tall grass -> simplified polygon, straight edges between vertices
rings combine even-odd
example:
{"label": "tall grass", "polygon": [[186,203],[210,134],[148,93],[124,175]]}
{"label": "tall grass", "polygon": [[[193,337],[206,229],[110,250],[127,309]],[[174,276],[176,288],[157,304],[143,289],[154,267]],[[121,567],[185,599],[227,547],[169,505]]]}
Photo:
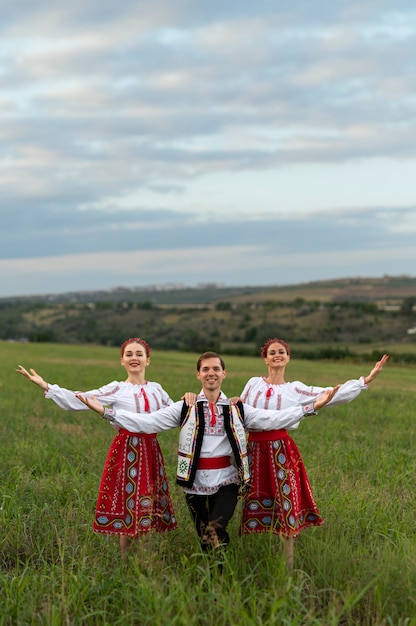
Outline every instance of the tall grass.
{"label": "tall grass", "polygon": [[[410,626],[416,624],[415,459],[415,370],[389,364],[367,392],[348,405],[321,411],[318,416],[305,420],[294,436],[303,454],[317,502],[326,524],[319,528],[305,530],[296,541],[295,569],[291,577],[286,573],[277,538],[266,535],[238,537],[239,508],[231,524],[231,545],[224,559],[222,575],[215,560],[201,554],[180,489],[174,485],[176,430],[158,435],[165,457],[179,529],[165,535],[153,535],[135,549],[126,565],[120,562],[117,539],[95,534],[90,530],[103,462],[114,432],[108,424],[90,412],[66,413],[44,398],[41,391],[13,371],[18,363],[37,369],[48,381],[79,389],[91,388],[124,375],[116,348],[15,344],[3,343],[0,347],[0,433],[0,625],[179,625],[241,625]],[[196,355],[154,352],[147,376],[162,383],[175,400],[186,390],[199,390],[195,374]],[[356,365],[296,361],[295,357],[288,370],[291,378],[327,386],[368,372],[372,364],[363,365],[359,372]],[[238,395],[249,376],[264,373],[261,359],[228,357],[224,390],[230,395]]]}

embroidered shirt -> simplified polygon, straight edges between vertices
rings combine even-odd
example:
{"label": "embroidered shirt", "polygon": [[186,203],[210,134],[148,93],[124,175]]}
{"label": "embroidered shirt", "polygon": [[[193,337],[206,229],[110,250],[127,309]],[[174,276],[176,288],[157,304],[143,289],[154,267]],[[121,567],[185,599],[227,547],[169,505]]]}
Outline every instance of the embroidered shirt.
{"label": "embroidered shirt", "polygon": [[[268,383],[265,377],[252,377],[246,384],[241,394],[241,398],[243,402],[257,408],[262,408],[270,410],[277,410],[286,409],[297,404],[306,405],[312,402],[327,389],[333,389],[329,387],[308,386],[300,381],[296,381],[273,385]],[[351,379],[342,384],[333,399],[327,404],[325,408],[350,402],[354,399],[364,390],[368,388],[364,381],[364,376],[357,379]],[[299,422],[285,428],[289,429],[294,429],[299,426]]]}
{"label": "embroidered shirt", "polygon": [[[93,395],[103,404],[117,409],[122,409],[139,413],[144,413],[149,411],[156,411],[164,407],[171,405],[173,401],[159,383],[155,382],[149,381],[142,385],[138,385],[123,381],[113,381],[99,388],[81,393],[89,398]],[[45,398],[53,400],[61,409],[72,411],[86,411],[86,406],[75,396],[75,392],[59,386],[55,384],[50,384],[48,390],[44,393]]]}

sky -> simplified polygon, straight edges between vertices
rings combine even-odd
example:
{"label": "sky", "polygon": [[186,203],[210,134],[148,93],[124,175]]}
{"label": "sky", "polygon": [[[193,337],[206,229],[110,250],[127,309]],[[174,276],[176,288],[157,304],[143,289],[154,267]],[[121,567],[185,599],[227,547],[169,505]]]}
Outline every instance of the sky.
{"label": "sky", "polygon": [[23,0],[13,3],[0,0],[0,297],[150,286],[220,284],[228,286],[284,285],[347,277],[415,276],[416,270],[416,11],[414,0],[299,0],[296,4],[281,0],[164,0],[115,2],[111,0]]}

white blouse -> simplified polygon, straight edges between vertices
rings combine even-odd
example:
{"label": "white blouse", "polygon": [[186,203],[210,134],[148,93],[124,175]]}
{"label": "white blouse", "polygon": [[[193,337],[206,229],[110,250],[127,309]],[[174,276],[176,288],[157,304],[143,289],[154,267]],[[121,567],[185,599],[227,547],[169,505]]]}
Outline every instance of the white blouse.
{"label": "white blouse", "polygon": [[[279,384],[268,384],[265,377],[252,377],[246,384],[241,394],[241,398],[244,403],[259,408],[275,410],[287,409],[294,406],[310,404],[327,389],[333,389],[329,387],[308,386],[300,381],[296,381]],[[326,404],[324,408],[335,406],[349,402],[356,398],[363,390],[368,388],[364,381],[364,376],[357,379],[352,379],[345,382],[336,393],[332,400]],[[297,428],[299,424],[286,426],[287,429]]]}
{"label": "white blouse", "polygon": [[[113,381],[99,388],[80,393],[88,397],[95,396],[103,405],[137,413],[143,413],[150,411],[155,411],[173,404],[173,401],[159,383],[155,382],[147,381],[142,385],[133,384],[129,382],[121,381]],[[55,384],[51,384],[45,394],[45,398],[51,399],[61,408],[65,410],[72,411],[89,410],[75,395],[76,392],[59,386]]]}

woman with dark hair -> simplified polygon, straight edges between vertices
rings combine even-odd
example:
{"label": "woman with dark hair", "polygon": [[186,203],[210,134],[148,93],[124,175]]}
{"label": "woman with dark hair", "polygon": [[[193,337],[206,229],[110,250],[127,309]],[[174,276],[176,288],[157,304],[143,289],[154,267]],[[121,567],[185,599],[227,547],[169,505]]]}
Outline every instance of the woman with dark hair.
{"label": "woman with dark hair", "polygon": [[[108,452],[101,481],[93,526],[94,532],[119,535],[121,553],[124,560],[127,556],[132,540],[141,538],[151,531],[164,532],[176,529],[177,525],[169,490],[162,452],[155,434],[132,433],[120,428],[114,438]],[[86,397],[94,396],[108,407],[133,411],[139,413],[148,413],[171,405],[173,401],[159,383],[146,380],[146,369],[150,362],[151,349],[144,339],[136,337],[127,339],[121,346],[121,365],[126,370],[127,378],[123,381],[112,381],[97,389],[83,392]],[[27,370],[19,364],[17,371],[44,390],[46,398],[51,399],[64,410],[73,411],[86,410],[86,406],[76,397],[75,392],[47,382],[33,369]]]}
{"label": "woman with dark hair", "polygon": [[[294,556],[294,538],[306,527],[323,525],[323,520],[315,503],[306,470],[299,449],[286,430],[250,432],[248,438],[248,450],[250,461],[251,478],[250,487],[243,501],[242,518],[240,530],[241,534],[262,533],[273,533],[283,538],[283,547],[287,565],[292,569]],[[261,355],[268,369],[267,376],[250,378],[242,391],[241,398],[243,403],[259,408],[275,410],[286,409],[298,404],[308,404],[330,387],[309,386],[299,381],[285,382],[285,371],[290,359],[290,346],[284,341],[275,337],[267,341],[262,348]],[[326,406],[334,406],[349,402],[358,396],[380,372],[389,357],[384,354],[367,376],[354,380],[350,380],[341,385],[335,396]],[[298,423],[290,428],[298,428]]]}

